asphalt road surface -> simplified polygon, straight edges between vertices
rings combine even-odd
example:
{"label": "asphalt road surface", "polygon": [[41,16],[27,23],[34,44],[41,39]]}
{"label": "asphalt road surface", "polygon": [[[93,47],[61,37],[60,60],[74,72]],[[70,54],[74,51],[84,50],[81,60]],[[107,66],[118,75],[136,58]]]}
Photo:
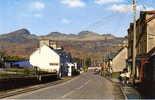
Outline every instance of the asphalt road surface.
{"label": "asphalt road surface", "polygon": [[97,75],[92,72],[86,72],[88,73],[84,73],[77,77],[73,79],[68,81],[54,86],[50,86],[45,88],[30,92],[14,96],[6,98],[7,99],[113,99],[115,98],[114,93],[114,87],[112,83],[108,80],[98,75]]}

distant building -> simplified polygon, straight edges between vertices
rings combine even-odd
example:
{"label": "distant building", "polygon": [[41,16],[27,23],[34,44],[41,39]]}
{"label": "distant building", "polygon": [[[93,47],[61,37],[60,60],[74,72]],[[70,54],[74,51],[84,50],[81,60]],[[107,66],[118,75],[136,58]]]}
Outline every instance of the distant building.
{"label": "distant building", "polygon": [[88,70],[91,71],[101,70],[101,67],[95,67],[91,66],[93,67],[88,67]]}
{"label": "distant building", "polygon": [[104,59],[102,64],[101,65],[101,69],[102,71],[106,71],[110,72],[110,71],[111,67],[110,69],[111,61],[110,57],[111,59],[110,55],[107,55]]}
{"label": "distant building", "polygon": [[21,60],[23,61],[10,62],[4,62],[4,68],[32,68],[32,66],[29,62],[29,60]]}
{"label": "distant building", "polygon": [[109,66],[111,67],[111,71],[114,72],[122,72],[126,67],[127,53],[127,48],[125,47],[116,52],[112,53],[111,54],[109,57]]}

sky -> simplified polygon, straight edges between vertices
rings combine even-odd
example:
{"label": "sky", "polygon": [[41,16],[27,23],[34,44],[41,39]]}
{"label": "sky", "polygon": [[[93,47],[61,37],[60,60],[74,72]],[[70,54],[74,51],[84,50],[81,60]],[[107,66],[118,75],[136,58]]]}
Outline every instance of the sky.
{"label": "sky", "polygon": [[[70,34],[70,33],[75,34],[79,33],[80,31],[87,30],[96,32],[100,34],[112,34],[116,36],[124,36],[127,34],[127,30],[129,26],[130,22],[132,22],[133,17],[132,12],[132,8],[131,3],[132,5],[132,0],[0,0],[0,34],[2,34],[14,31],[20,29],[25,28],[29,30],[32,34],[41,35],[45,35],[51,32],[60,32]],[[137,0],[137,5],[138,12],[141,10],[151,10],[155,8],[155,1],[153,0]]]}

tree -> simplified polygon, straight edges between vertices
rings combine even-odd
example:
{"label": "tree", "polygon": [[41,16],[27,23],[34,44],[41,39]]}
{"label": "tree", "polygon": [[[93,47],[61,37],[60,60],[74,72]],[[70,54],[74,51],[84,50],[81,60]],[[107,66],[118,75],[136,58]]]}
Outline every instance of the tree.
{"label": "tree", "polygon": [[3,66],[4,64],[4,58],[5,52],[2,52],[1,50],[0,55],[0,66]]}
{"label": "tree", "polygon": [[25,60],[26,59],[16,56],[4,56],[4,61],[9,62],[13,62]]}
{"label": "tree", "polygon": [[85,61],[85,66],[87,67],[91,66],[91,58],[89,57],[87,57]]}

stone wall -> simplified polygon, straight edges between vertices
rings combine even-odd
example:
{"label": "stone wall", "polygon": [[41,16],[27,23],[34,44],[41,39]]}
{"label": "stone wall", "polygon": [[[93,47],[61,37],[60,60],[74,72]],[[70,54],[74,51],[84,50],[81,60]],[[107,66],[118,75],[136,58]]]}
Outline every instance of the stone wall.
{"label": "stone wall", "polygon": [[12,78],[4,79],[0,79],[0,91],[8,90],[13,89],[20,88],[24,87],[38,84],[43,83],[44,83],[57,80],[56,76],[52,75],[48,75],[50,76],[46,76],[42,77],[42,80],[41,81],[39,80],[38,79],[36,76],[30,77],[26,77]]}

